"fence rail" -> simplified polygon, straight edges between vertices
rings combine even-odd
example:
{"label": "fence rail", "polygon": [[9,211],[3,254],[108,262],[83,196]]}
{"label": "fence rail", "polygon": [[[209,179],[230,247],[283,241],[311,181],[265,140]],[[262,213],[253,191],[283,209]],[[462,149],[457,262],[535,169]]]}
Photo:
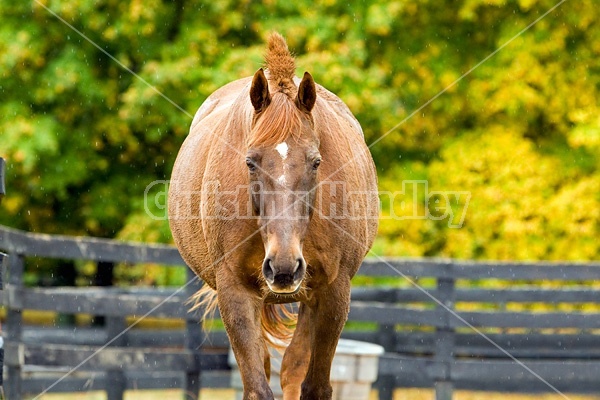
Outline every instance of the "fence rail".
{"label": "fence rail", "polygon": [[[454,388],[526,392],[551,392],[555,389],[567,392],[600,393],[600,290],[592,282],[600,280],[600,263],[508,263],[426,259],[365,260],[359,274],[375,278],[386,277],[383,287],[355,287],[349,319],[356,327],[344,331],[343,337],[379,343],[387,350],[380,360],[380,376],[376,384],[381,399],[391,399],[395,387],[434,387],[437,400],[451,399]],[[194,283],[182,288],[28,288],[22,283],[26,258],[33,257],[96,261],[100,267],[118,263],[152,263],[174,266],[185,265],[176,249],[170,246],[126,243],[111,240],[28,233],[0,226],[0,249],[10,254],[2,300],[7,312],[4,326],[6,375],[5,392],[8,400],[20,399],[25,392],[37,394],[56,382],[56,378],[48,375],[51,370],[62,376],[76,366],[82,366],[54,386],[52,391],[107,390],[109,400],[120,399],[127,388],[182,387],[188,395],[198,392],[200,386],[228,387],[227,338],[222,330],[206,334],[200,331],[198,316],[189,313],[184,301],[200,287]],[[70,314],[88,314],[105,316],[105,327],[38,328],[23,325],[23,310],[44,310]],[[183,320],[184,329],[154,330],[132,329],[126,317],[145,316]]]}

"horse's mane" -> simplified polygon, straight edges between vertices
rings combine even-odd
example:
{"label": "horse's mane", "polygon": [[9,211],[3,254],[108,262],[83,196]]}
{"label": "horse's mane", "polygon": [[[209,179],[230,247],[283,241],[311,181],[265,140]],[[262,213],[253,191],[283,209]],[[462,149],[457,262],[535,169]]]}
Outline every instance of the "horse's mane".
{"label": "horse's mane", "polygon": [[293,81],[296,67],[294,58],[290,52],[284,38],[278,32],[272,32],[269,37],[267,51],[265,55],[265,67],[269,72],[269,78],[277,89],[286,92],[290,89],[296,89]]}
{"label": "horse's mane", "polygon": [[302,122],[301,113],[295,103],[295,97],[297,93],[297,88],[294,82],[295,70],[295,60],[288,48],[286,41],[279,33],[274,32],[269,35],[267,51],[264,57],[271,97],[271,101],[268,107],[256,116],[256,122],[249,143],[249,147],[263,147],[272,146],[282,142],[292,136],[296,139],[299,135]]}

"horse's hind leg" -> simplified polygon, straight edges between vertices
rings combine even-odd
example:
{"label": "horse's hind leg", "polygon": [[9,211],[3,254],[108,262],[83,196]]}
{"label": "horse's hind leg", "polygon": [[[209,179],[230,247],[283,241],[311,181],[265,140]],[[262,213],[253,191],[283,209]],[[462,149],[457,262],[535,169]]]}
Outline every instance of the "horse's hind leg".
{"label": "horse's hind leg", "polygon": [[284,400],[300,400],[301,385],[306,375],[310,359],[310,339],[309,320],[310,309],[302,303],[299,308],[297,325],[291,342],[284,354],[281,370],[281,383],[283,391]]}
{"label": "horse's hind leg", "polygon": [[245,287],[230,273],[228,267],[222,267],[217,276],[217,288],[219,309],[232,347],[239,367],[244,388],[243,400],[273,400],[273,394],[269,386],[265,372],[265,347],[260,323],[261,313],[261,303],[257,299],[257,294]]}
{"label": "horse's hind leg", "polygon": [[310,400],[314,399],[327,400],[332,399],[332,388],[330,382],[330,376],[331,366],[339,338],[346,321],[349,310],[350,298],[350,281],[339,276],[336,281],[327,287],[315,292],[316,302],[311,308],[310,329],[311,347],[311,357],[306,377],[302,385],[301,400]]}

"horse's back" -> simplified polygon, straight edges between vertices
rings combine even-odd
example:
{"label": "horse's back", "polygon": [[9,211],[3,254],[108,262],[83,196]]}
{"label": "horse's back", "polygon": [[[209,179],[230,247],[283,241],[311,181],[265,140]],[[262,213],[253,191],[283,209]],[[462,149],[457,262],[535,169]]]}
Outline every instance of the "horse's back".
{"label": "horse's back", "polygon": [[226,112],[234,103],[242,92],[247,92],[251,77],[247,77],[229,83],[221,87],[214,92],[205,100],[196,113],[190,128],[190,135],[194,132],[197,125],[202,122],[205,118]]}
{"label": "horse's back", "polygon": [[349,130],[354,131],[360,135],[362,142],[364,135],[360,124],[356,118],[345,103],[336,95],[320,85],[317,85],[317,93],[319,98],[323,100],[329,111],[345,121],[350,125]]}

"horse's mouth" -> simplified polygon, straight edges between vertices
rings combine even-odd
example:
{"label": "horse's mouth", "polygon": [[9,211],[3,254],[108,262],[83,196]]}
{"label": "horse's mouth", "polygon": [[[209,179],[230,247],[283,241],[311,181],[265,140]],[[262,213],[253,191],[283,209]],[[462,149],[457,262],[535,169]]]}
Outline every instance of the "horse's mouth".
{"label": "horse's mouth", "polygon": [[307,288],[302,285],[293,292],[282,292],[284,293],[275,292],[269,289],[265,296],[265,302],[271,304],[287,304],[296,302],[300,301],[306,294]]}
{"label": "horse's mouth", "polygon": [[296,288],[292,291],[285,290],[283,291],[278,291],[273,288],[269,285],[269,289],[271,293],[277,296],[293,296],[297,294],[301,291],[302,285],[298,284]]}

